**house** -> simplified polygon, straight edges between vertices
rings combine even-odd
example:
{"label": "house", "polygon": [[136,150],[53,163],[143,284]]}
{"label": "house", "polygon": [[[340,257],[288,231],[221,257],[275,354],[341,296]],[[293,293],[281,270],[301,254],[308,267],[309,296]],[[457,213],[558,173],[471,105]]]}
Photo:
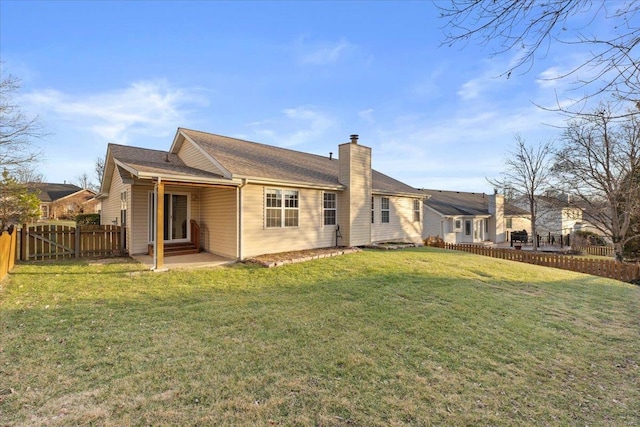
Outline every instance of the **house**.
{"label": "house", "polygon": [[537,210],[537,233],[543,237],[549,235],[559,236],[560,235],[565,236],[570,235],[577,231],[588,232],[598,235],[603,235],[602,231],[595,225],[598,221],[595,215],[589,211],[589,206],[583,206],[580,202],[573,199],[570,195],[564,194],[536,196]]}
{"label": "house", "polygon": [[100,203],[94,191],[82,188],[73,184],[61,183],[52,183],[35,182],[26,184],[29,190],[35,192],[40,200],[40,219],[44,220],[49,219],[64,219],[73,218],[80,213],[99,213],[100,207]]}
{"label": "house", "polygon": [[131,254],[141,254],[153,249],[156,268],[162,268],[165,248],[174,243],[195,242],[205,251],[238,260],[262,254],[336,246],[360,246],[382,241],[422,242],[422,207],[423,193],[371,168],[371,149],[358,143],[358,135],[352,135],[350,142],[339,145],[337,158],[306,153],[179,127],[169,151],[154,150],[113,144],[108,145],[100,197],[102,201],[102,224],[121,224],[127,228],[127,248]]}
{"label": "house", "polygon": [[424,211],[423,238],[434,237],[438,236],[447,243],[499,243],[509,241],[511,232],[516,231],[527,230],[529,234],[531,229],[529,215],[523,210],[504,201],[504,196],[496,193],[491,194],[468,192],[422,189],[423,193],[430,196],[424,200]]}

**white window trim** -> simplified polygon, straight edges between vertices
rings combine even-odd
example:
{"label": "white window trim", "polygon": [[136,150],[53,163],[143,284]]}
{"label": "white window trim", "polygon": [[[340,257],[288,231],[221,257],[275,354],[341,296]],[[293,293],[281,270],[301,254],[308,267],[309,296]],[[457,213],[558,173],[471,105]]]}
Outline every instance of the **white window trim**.
{"label": "white window trim", "polygon": [[[416,222],[420,222],[422,217],[421,206],[421,200],[419,199],[414,199],[413,202],[413,210],[414,216],[413,221]],[[417,220],[416,218],[417,215]]]}
{"label": "white window trim", "polygon": [[[459,218],[453,218],[452,220],[453,222],[452,227],[454,232],[461,232],[463,229],[463,219]],[[456,223],[460,222],[459,223],[459,224]]]}
{"label": "white window trim", "polygon": [[[381,224],[390,224],[391,214],[390,216],[391,206],[391,202],[389,197],[381,197],[381,213],[380,218]],[[388,207],[386,210],[384,207],[384,203],[383,203],[385,199],[386,199],[388,203]],[[384,221],[384,212],[387,212],[387,221]]]}
{"label": "white window trim", "polygon": [[371,199],[371,224],[375,224],[375,216],[376,218],[375,211],[375,196],[372,196]]}
{"label": "white window trim", "polygon": [[[271,187],[264,187],[263,196],[263,207],[264,205],[263,215],[264,219],[263,224],[264,229],[296,228],[300,226],[300,204],[301,198],[299,189],[290,189]],[[280,226],[269,226],[267,223],[267,209],[280,209]],[[279,191],[281,199],[281,207],[267,207],[267,191]],[[297,206],[293,208],[291,207],[286,207],[286,192],[295,192],[297,196]],[[297,211],[297,224],[286,226],[286,211],[293,210]]]}
{"label": "white window trim", "polygon": [[[192,219],[191,212],[191,193],[180,191],[165,191],[163,195],[175,195],[186,196],[187,204],[186,233],[187,238],[179,239],[164,240],[165,243],[169,243],[186,242],[190,240],[191,230],[190,220]],[[149,190],[147,198],[147,212],[148,244],[154,243],[156,229],[155,218],[151,218],[154,213],[152,202],[151,196],[154,200],[157,193],[153,190]],[[164,207],[165,211],[169,208],[165,205]],[[153,222],[153,229],[150,227]]]}
{"label": "white window trim", "polygon": [[[337,193],[333,192],[323,192],[322,195],[322,227],[335,227],[338,223],[338,197]],[[327,211],[328,210],[333,210],[335,213],[335,224],[325,224],[325,211]],[[330,194],[334,196],[335,200],[335,207],[333,208],[326,208],[324,204],[325,202],[325,194]]]}

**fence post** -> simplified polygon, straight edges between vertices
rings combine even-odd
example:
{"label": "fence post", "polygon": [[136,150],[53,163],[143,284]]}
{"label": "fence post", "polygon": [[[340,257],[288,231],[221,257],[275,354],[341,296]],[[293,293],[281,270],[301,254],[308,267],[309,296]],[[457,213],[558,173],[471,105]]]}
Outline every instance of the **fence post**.
{"label": "fence post", "polygon": [[76,223],[75,232],[74,230],[75,238],[75,251],[74,255],[76,259],[81,257],[80,256],[80,229],[80,225]]}
{"label": "fence post", "polygon": [[20,259],[24,261],[28,260],[28,252],[27,248],[28,234],[28,227],[27,223],[24,223],[22,227],[21,240],[21,254]]}
{"label": "fence post", "polygon": [[120,249],[119,247],[120,254],[122,257],[125,253],[126,239],[125,230],[125,226],[121,224],[120,229]]}

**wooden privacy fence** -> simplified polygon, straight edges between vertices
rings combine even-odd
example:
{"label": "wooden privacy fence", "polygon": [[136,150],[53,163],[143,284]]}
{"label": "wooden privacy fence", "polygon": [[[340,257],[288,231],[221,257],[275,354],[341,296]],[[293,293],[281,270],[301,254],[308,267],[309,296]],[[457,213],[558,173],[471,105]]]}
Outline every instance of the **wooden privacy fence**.
{"label": "wooden privacy fence", "polygon": [[60,225],[42,225],[30,226],[26,224],[22,226],[20,242],[20,260],[56,260],[73,258],[118,256],[124,254],[125,229],[119,226],[111,225],[89,225],[73,227]]}
{"label": "wooden privacy fence", "polygon": [[628,282],[636,281],[640,279],[640,265],[629,263],[623,263],[605,259],[590,259],[564,255],[517,250],[492,248],[478,245],[466,244],[451,244],[446,243],[437,245],[446,249],[456,250],[486,256],[567,270],[623,281]]}
{"label": "wooden privacy fence", "polygon": [[17,239],[17,233],[18,235],[17,228],[13,227],[8,231],[4,231],[0,232],[0,280],[2,280],[14,266],[15,262]]}

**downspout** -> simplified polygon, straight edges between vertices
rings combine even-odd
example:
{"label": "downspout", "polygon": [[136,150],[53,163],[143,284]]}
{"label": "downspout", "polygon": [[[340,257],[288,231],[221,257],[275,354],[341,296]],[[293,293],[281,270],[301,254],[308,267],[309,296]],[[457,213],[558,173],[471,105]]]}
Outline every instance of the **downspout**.
{"label": "downspout", "polygon": [[243,257],[243,205],[242,201],[243,197],[243,187],[247,185],[248,181],[247,179],[242,179],[242,183],[238,186],[236,191],[237,197],[237,210],[238,214],[237,235],[237,259],[242,261]]}

